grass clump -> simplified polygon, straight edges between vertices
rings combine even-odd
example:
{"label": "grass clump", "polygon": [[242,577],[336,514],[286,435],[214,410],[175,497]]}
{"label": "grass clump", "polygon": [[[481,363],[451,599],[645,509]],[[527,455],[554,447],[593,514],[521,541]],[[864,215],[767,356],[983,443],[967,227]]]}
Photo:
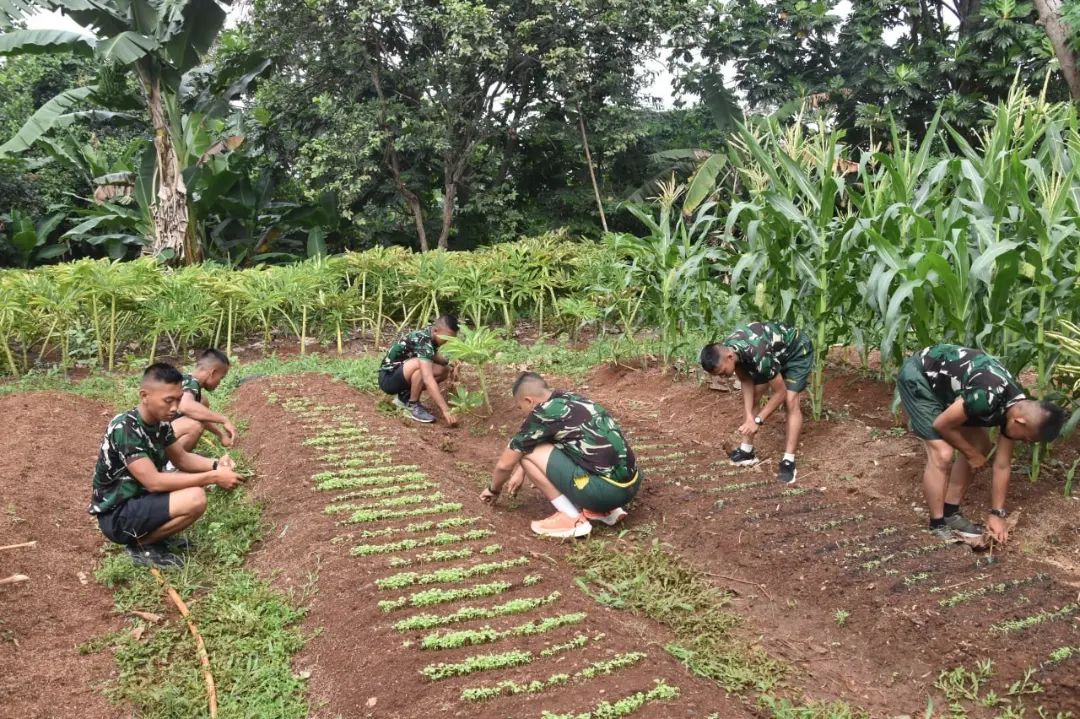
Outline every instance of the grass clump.
{"label": "grass clump", "polygon": [[728,690],[736,691],[753,688],[763,692],[775,685],[782,675],[782,666],[761,651],[736,638],[733,630],[741,623],[738,616],[723,609],[729,602],[729,595],[713,586],[704,576],[678,560],[655,541],[648,547],[638,547],[621,540],[592,540],[577,544],[570,559],[585,572],[578,585],[601,603],[647,616],[671,628],[677,638],[664,649],[681,661],[694,673],[713,680]]}

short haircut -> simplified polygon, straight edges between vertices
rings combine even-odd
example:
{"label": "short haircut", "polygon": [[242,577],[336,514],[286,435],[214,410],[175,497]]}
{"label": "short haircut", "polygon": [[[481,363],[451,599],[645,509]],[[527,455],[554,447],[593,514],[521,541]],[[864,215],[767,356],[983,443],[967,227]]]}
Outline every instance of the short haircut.
{"label": "short haircut", "polygon": [[544,389],[549,389],[549,386],[541,375],[535,372],[522,372],[516,379],[512,387],[512,396],[516,397],[523,388],[528,385],[538,385]]}
{"label": "short haircut", "polygon": [[453,314],[443,314],[436,319],[436,323],[442,324],[448,329],[456,333],[459,331],[459,324],[458,317]]}
{"label": "short haircut", "polygon": [[174,366],[163,362],[160,362],[149,365],[144,371],[142,379],[143,383],[150,382],[155,382],[167,384],[182,384],[183,378],[181,372]]}
{"label": "short haircut", "polygon": [[208,348],[201,352],[197,359],[198,366],[205,366],[210,363],[217,362],[227,368],[231,365],[227,355],[216,348]]}
{"label": "short haircut", "polygon": [[1042,416],[1039,423],[1038,438],[1040,442],[1051,442],[1058,438],[1066,419],[1066,413],[1060,406],[1049,401],[1039,401],[1038,405],[1042,412]]}
{"label": "short haircut", "polygon": [[711,373],[718,365],[722,358],[721,344],[717,343],[711,343],[702,348],[699,358],[700,364],[705,371]]}

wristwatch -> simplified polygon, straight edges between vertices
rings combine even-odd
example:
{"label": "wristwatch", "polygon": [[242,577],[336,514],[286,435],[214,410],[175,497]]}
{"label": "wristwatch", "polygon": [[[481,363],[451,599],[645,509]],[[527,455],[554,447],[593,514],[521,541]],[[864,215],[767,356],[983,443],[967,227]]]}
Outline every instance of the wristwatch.
{"label": "wristwatch", "polygon": [[754,423],[759,426],[761,426],[764,424],[764,420],[759,416],[755,416],[754,419]]}
{"label": "wristwatch", "polygon": [[1009,515],[1008,511],[1003,508],[992,508],[989,512],[990,514],[998,517],[1003,519],[1008,517]]}

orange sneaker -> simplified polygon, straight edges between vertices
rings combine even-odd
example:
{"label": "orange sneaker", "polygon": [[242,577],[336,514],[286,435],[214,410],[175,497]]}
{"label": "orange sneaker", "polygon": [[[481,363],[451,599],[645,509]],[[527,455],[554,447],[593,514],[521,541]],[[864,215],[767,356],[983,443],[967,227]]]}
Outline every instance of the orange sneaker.
{"label": "orange sneaker", "polygon": [[574,519],[561,512],[557,512],[545,519],[531,522],[531,530],[538,535],[559,538],[573,538],[585,536],[590,533],[592,526],[584,515]]}
{"label": "orange sneaker", "polygon": [[582,509],[582,513],[589,521],[598,521],[609,526],[613,526],[620,522],[627,516],[628,512],[620,507],[618,507],[607,513],[602,513],[596,512],[586,509]]}

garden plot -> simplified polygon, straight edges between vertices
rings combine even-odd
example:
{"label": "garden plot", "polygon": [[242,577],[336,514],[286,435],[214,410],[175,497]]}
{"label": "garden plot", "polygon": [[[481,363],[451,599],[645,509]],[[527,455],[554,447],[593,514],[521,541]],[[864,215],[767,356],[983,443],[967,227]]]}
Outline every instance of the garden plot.
{"label": "garden plot", "polygon": [[[357,647],[361,637],[377,642],[376,655],[353,666],[371,680],[358,687],[325,686],[325,694],[375,697],[375,706],[394,716],[422,716],[438,707],[466,715],[572,717],[671,716],[704,717],[711,707],[729,706],[730,716],[746,715],[712,685],[688,675],[662,648],[663,631],[647,629],[628,617],[597,606],[573,585],[571,571],[522,535],[520,522],[508,532],[478,500],[472,486],[463,486],[451,470],[435,472],[411,444],[404,447],[396,439],[401,427],[376,412],[358,411],[367,398],[350,395],[351,403],[341,401],[341,392],[314,392],[267,380],[261,390],[275,401],[264,413],[276,412],[307,455],[309,498],[319,503],[319,521],[333,527],[329,544],[337,550],[334,585],[350,585],[349,604],[356,608],[352,621],[326,627],[317,644]],[[313,692],[319,697],[318,667],[313,672]]]}

